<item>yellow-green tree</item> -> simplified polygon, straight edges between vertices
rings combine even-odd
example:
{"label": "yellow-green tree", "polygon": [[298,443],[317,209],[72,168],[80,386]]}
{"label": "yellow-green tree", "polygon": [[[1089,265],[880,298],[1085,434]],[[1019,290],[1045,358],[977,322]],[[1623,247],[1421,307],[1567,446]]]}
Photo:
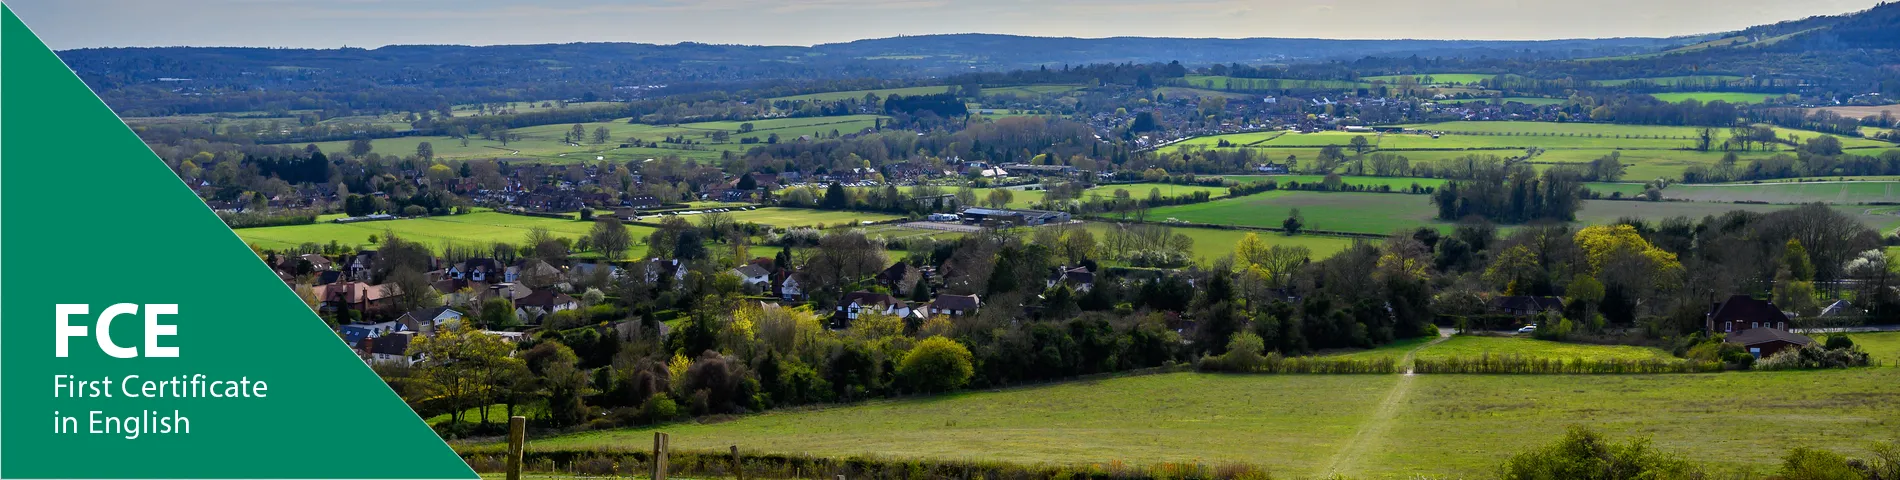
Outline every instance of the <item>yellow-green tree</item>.
{"label": "yellow-green tree", "polygon": [[946,337],[937,336],[922,340],[904,356],[898,367],[898,375],[914,389],[921,392],[940,392],[954,390],[966,384],[973,375],[973,355],[965,346]]}

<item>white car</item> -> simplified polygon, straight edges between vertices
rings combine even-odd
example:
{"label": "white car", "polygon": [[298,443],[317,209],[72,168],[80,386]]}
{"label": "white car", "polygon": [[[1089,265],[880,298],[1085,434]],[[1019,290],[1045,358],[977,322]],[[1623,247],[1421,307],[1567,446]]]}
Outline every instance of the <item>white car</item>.
{"label": "white car", "polygon": [[1534,325],[1527,325],[1517,330],[1516,333],[1521,334],[1529,334],[1534,332],[1538,328]]}

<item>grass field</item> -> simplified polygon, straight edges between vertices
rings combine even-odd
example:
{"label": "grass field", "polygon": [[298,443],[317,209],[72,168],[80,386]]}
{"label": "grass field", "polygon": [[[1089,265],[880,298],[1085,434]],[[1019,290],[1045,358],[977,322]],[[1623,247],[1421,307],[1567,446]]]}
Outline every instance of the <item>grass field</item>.
{"label": "grass field", "polygon": [[1697,85],[1711,85],[1743,80],[1744,77],[1729,75],[1693,75],[1689,76],[1652,77],[1595,81],[1594,83],[1600,86],[1620,86],[1634,82],[1640,81],[1662,86],[1675,86],[1684,84]]}
{"label": "grass field", "polygon": [[1568,101],[1567,99],[1532,97],[1503,97],[1498,99],[1486,98],[1458,99],[1444,100],[1437,101],[1437,103],[1444,104],[1489,103],[1496,104],[1500,102],[1505,103],[1521,103],[1538,106],[1563,104]]}
{"label": "grass field", "polygon": [[1732,92],[1671,92],[1669,93],[1656,93],[1651,95],[1659,100],[1667,102],[1681,102],[1685,100],[1692,99],[1705,103],[1718,100],[1733,104],[1763,103],[1768,99],[1779,97],[1781,95],[1771,94]]}
{"label": "grass field", "polygon": [[[697,159],[718,159],[724,151],[742,152],[758,145],[742,143],[746,137],[763,144],[773,133],[786,142],[804,135],[826,135],[835,130],[841,133],[854,133],[875,126],[878,117],[873,115],[768,119],[749,122],[724,121],[666,125],[630,124],[625,119],[581,124],[590,136],[597,127],[606,127],[609,131],[608,142],[596,145],[588,138],[577,144],[563,143],[563,137],[573,124],[544,125],[514,129],[521,139],[504,144],[472,135],[464,147],[459,139],[442,136],[399,137],[372,140],[373,152],[389,155],[413,155],[419,143],[429,142],[437,158],[533,158],[556,163],[602,160],[626,161],[672,155]],[[663,144],[659,147],[618,148],[619,144],[632,137],[645,142],[662,142],[668,137],[684,137],[693,144]],[[348,140],[315,144],[326,152],[347,151]],[[729,134],[728,141],[718,142],[709,137],[713,132],[722,130]],[[753,123],[754,129],[748,133],[738,133],[741,123]]]}
{"label": "grass field", "polygon": [[1858,333],[1848,335],[1861,349],[1867,352],[1872,358],[1886,367],[1900,367],[1900,332],[1886,332],[1884,333]]}
{"label": "grass field", "polygon": [[[1149,218],[1160,220],[1172,218],[1192,223],[1265,227],[1279,227],[1292,208],[1300,208],[1307,229],[1361,233],[1382,234],[1425,226],[1450,229],[1453,223],[1435,220],[1436,209],[1427,196],[1403,194],[1319,192],[1280,190],[1242,197],[1195,204],[1156,208],[1150,211]],[[1733,204],[1698,202],[1666,202],[1586,200],[1577,215],[1579,223],[1589,225],[1612,223],[1623,217],[1634,217],[1654,221],[1677,216],[1685,216],[1693,220],[1737,210],[1764,212],[1793,208],[1789,205]],[[1842,206],[1837,209],[1860,220],[1866,225],[1884,232],[1900,226],[1900,213],[1891,207],[1875,208]]]}
{"label": "grass field", "polygon": [[[1308,248],[1312,253],[1311,259],[1315,261],[1329,257],[1351,246],[1355,240],[1345,237],[1309,235],[1288,236],[1273,232],[1260,232],[1175,226],[1173,230],[1194,239],[1194,245],[1191,254],[1196,261],[1205,265],[1233,253],[1235,245],[1249,233],[1254,233],[1267,245],[1297,246]],[[1111,225],[1099,222],[1091,222],[1085,225],[1096,237],[1099,242],[1103,239],[1106,231]]]}
{"label": "grass field", "polygon": [[1397,83],[1404,77],[1412,77],[1417,83],[1426,85],[1433,84],[1475,84],[1487,79],[1494,78],[1496,74],[1448,73],[1431,73],[1427,74],[1392,75],[1361,77],[1361,80],[1366,82],[1381,81],[1388,83]]}
{"label": "grass field", "polygon": [[[389,230],[407,240],[424,244],[437,249],[450,242],[463,245],[484,244],[496,242],[520,244],[532,228],[541,227],[558,237],[578,238],[585,235],[592,228],[593,222],[513,215],[493,212],[478,212],[461,215],[341,224],[333,223],[236,229],[235,233],[246,242],[262,248],[282,250],[294,248],[304,243],[326,244],[333,240],[345,246],[374,247],[367,242],[370,235],[382,236]],[[629,224],[628,229],[637,239],[651,235],[653,228]],[[645,245],[634,245],[629,257],[645,254]]]}
{"label": "grass field", "polygon": [[[1277,477],[1315,477],[1337,472],[1356,478],[1469,477],[1489,475],[1509,455],[1557,439],[1568,425],[1584,425],[1618,438],[1649,437],[1663,451],[1725,471],[1765,474],[1792,446],[1810,446],[1856,453],[1870,441],[1894,438],[1900,410],[1900,368],[1866,368],[1852,370],[1659,375],[1280,375],[1165,374],[910,399],[877,401],[854,406],[777,411],[713,424],[684,424],[662,427],[677,449],[722,450],[731,444],[750,451],[836,456],[871,454],[893,457],[1073,464],[1189,462],[1244,462],[1264,466]],[[651,428],[575,434],[531,441],[528,448],[640,448],[651,443]]]}
{"label": "grass field", "polygon": [[1793,204],[1819,202],[1846,204],[1877,202],[1900,202],[1900,182],[1888,181],[1852,181],[1844,182],[1768,183],[1759,184],[1676,185],[1664,190],[1665,197],[1671,199],[1718,202],[1755,201]]}
{"label": "grass field", "polygon": [[[728,212],[734,221],[742,223],[750,222],[784,228],[803,226],[854,224],[861,222],[872,222],[896,219],[901,216],[869,212],[816,210],[791,208],[768,207],[753,210]],[[696,218],[688,215],[688,219],[697,222]]]}
{"label": "grass field", "polygon": [[1568,343],[1513,337],[1455,336],[1449,340],[1426,347],[1418,352],[1416,358],[1469,358],[1487,354],[1494,356],[1505,355],[1566,360],[1578,359],[1599,360],[1637,360],[1674,358],[1671,354],[1655,348],[1618,345],[1595,345]]}

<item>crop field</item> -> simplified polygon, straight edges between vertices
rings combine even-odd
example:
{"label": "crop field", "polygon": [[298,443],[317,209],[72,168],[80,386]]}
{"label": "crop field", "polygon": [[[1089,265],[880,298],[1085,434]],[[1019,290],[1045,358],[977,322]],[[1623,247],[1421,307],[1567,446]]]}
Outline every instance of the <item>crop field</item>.
{"label": "crop field", "polygon": [[1900,202],[1900,182],[1884,181],[1851,181],[1847,182],[1825,182],[1695,185],[1684,184],[1672,186],[1664,191],[1665,198],[1691,201],[1722,202],[1750,201],[1791,204],[1818,202],[1841,204],[1852,204],[1876,202]]}
{"label": "crop field", "polygon": [[1456,336],[1448,340],[1424,348],[1416,354],[1416,358],[1470,358],[1488,354],[1492,356],[1511,355],[1534,358],[1569,360],[1577,359],[1598,360],[1637,360],[1674,358],[1670,353],[1655,348],[1620,345],[1596,345],[1569,343],[1514,337]]}
{"label": "crop field", "polygon": [[1692,99],[1705,103],[1718,100],[1733,104],[1762,103],[1767,99],[1777,97],[1779,95],[1770,94],[1735,92],[1671,92],[1669,93],[1656,93],[1651,95],[1659,100],[1672,103]]}
{"label": "crop field", "polygon": [[1374,82],[1397,83],[1400,78],[1411,78],[1422,85],[1431,85],[1431,83],[1476,83],[1489,80],[1498,74],[1406,74],[1406,76],[1362,76],[1362,82]]}
{"label": "crop field", "polygon": [[635,450],[650,445],[653,430],[667,431],[675,448],[722,451],[732,444],[749,451],[828,456],[877,455],[885,457],[1071,464],[1194,462],[1213,464],[1243,462],[1262,466],[1278,477],[1318,477],[1338,472],[1356,478],[1469,477],[1489,475],[1508,455],[1558,439],[1568,425],[1584,425],[1617,438],[1648,437],[1662,451],[1727,472],[1766,473],[1795,445],[1858,453],[1869,441],[1893,439],[1900,410],[1900,367],[1844,370],[1655,375],[1249,375],[1174,373],[772,412],[714,423],[580,433],[530,441],[529,449],[613,448]]}
{"label": "crop field", "polygon": [[[1191,255],[1204,265],[1233,253],[1235,245],[1248,233],[1252,233],[1269,246],[1276,245],[1306,247],[1312,252],[1312,260],[1324,259],[1351,246],[1355,240],[1347,237],[1310,235],[1284,235],[1276,232],[1234,230],[1172,226],[1174,232],[1187,235],[1195,241]],[[1110,222],[1090,222],[1085,225],[1095,236],[1098,241],[1102,240],[1107,230],[1114,227]]]}
{"label": "crop field", "polygon": [[[531,229],[537,227],[547,228],[555,237],[577,238],[586,235],[592,227],[592,222],[514,215],[492,212],[477,212],[470,214],[342,224],[332,223],[235,229],[235,233],[246,242],[262,248],[282,250],[294,248],[304,243],[326,244],[333,241],[345,246],[375,247],[367,241],[370,235],[383,236],[388,230],[409,241],[418,242],[438,250],[448,243],[467,245],[499,242],[520,244]],[[639,225],[627,225],[635,238],[644,238],[652,233],[653,228]],[[645,245],[634,245],[629,256],[644,254]]]}
{"label": "crop field", "polygon": [[1147,198],[1151,192],[1159,192],[1162,197],[1177,197],[1190,195],[1196,192],[1207,192],[1214,198],[1226,197],[1230,190],[1226,187],[1215,187],[1192,185],[1179,185],[1163,183],[1133,183],[1131,184],[1120,184],[1100,185],[1084,190],[1080,199],[1087,200],[1093,195],[1098,194],[1105,198],[1113,198],[1116,190],[1126,190],[1132,198]]}
{"label": "crop field", "polygon": [[[630,124],[625,119],[582,124],[590,137],[597,126],[609,129],[608,142],[596,145],[587,138],[575,145],[561,141],[573,124],[542,125],[511,130],[521,138],[503,145],[498,141],[471,136],[465,147],[460,139],[443,136],[398,137],[371,140],[373,152],[412,156],[420,142],[430,142],[437,159],[530,157],[555,163],[589,161],[597,159],[620,161],[675,155],[685,158],[716,159],[725,151],[742,152],[758,145],[741,143],[747,137],[763,144],[773,133],[788,141],[803,135],[827,135],[831,132],[852,133],[875,127],[878,117],[873,115],[845,116],[771,119],[753,121],[754,129],[748,133],[738,133],[741,122],[723,121],[668,125]],[[661,142],[668,137],[685,137],[691,144],[660,143],[660,147],[618,148],[619,144],[629,138],[636,138],[644,142]],[[318,147],[327,152],[346,151],[349,141],[317,142]],[[716,142],[710,136],[714,131],[726,130],[730,136],[726,142]]]}

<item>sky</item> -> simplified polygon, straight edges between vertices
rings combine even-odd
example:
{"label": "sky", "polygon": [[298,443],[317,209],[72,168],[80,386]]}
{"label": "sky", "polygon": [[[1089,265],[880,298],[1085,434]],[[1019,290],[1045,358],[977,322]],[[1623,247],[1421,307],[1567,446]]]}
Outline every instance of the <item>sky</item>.
{"label": "sky", "polygon": [[1181,0],[564,0],[553,2],[463,0],[6,0],[6,4],[53,49],[147,46],[246,46],[307,48],[376,47],[393,44],[455,44],[478,45],[587,42],[704,43],[767,45],[807,45],[918,34],[985,33],[1075,37],[1282,37],[1364,39],[1403,38],[1521,40],[1681,35],[1719,32],[1814,15],[1846,13],[1875,6],[1879,0]]}

